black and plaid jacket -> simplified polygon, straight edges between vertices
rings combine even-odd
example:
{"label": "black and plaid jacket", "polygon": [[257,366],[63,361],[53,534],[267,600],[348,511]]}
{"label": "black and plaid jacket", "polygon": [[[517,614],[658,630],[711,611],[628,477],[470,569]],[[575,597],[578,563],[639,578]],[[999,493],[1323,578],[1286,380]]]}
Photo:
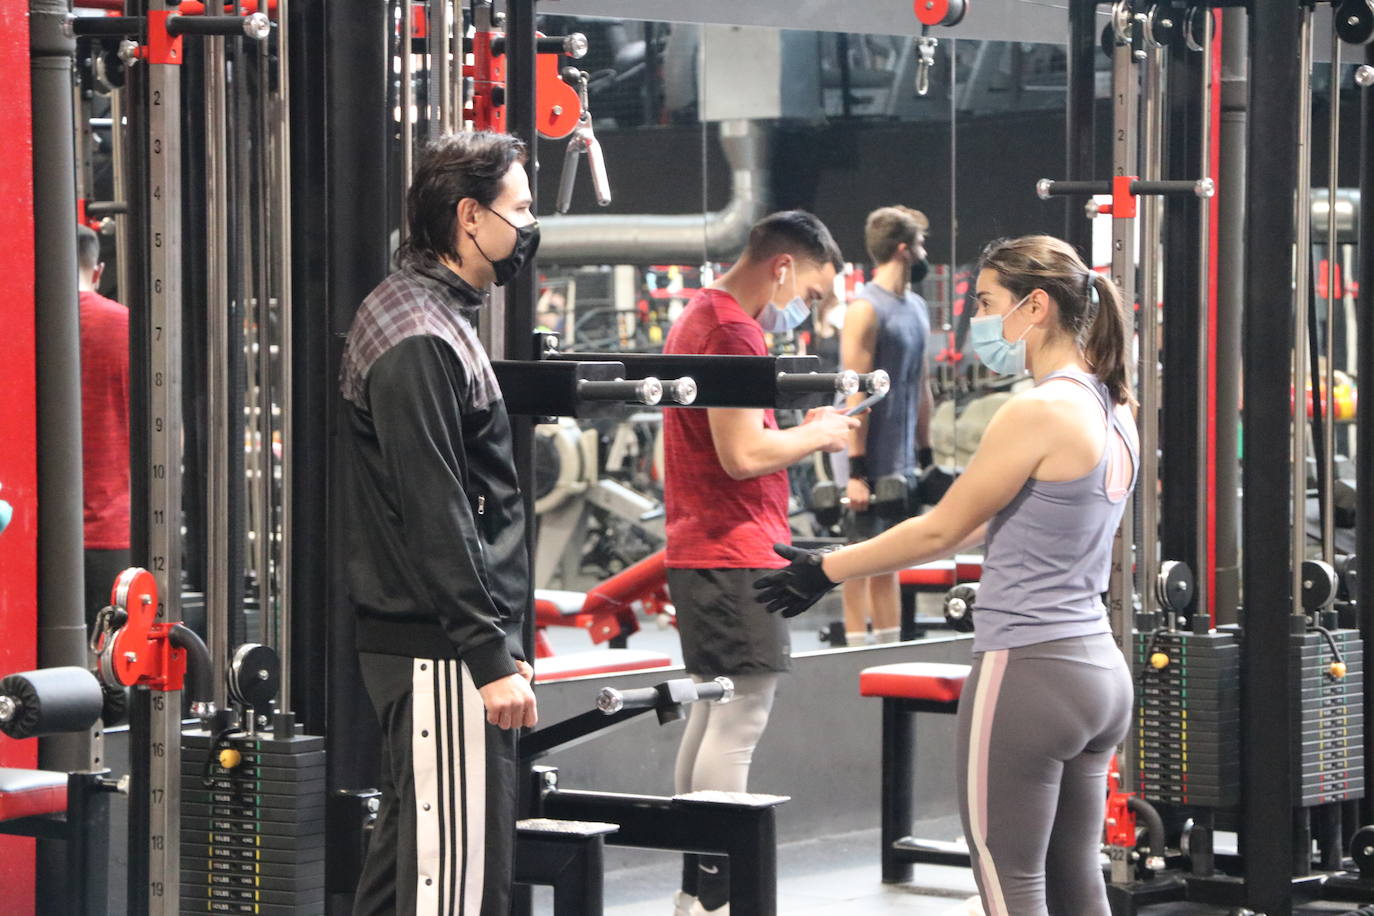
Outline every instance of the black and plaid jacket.
{"label": "black and plaid jacket", "polygon": [[344,509],[348,534],[347,581],[358,616],[357,642],[360,650],[425,658],[462,658],[479,686],[516,671],[513,658],[520,658],[519,631],[530,590],[524,511],[512,458],[510,424],[490,362],[463,310],[481,305],[483,295],[446,267],[437,265],[398,268],[364,300],[348,333],[340,375],[340,389],[348,404],[349,478]]}

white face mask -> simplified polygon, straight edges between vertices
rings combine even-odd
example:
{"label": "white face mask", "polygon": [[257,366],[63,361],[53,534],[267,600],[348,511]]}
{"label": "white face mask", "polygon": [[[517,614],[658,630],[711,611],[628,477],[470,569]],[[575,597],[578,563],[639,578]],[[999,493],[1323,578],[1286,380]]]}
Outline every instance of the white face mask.
{"label": "white face mask", "polygon": [[[770,333],[780,333],[792,330],[801,325],[811,313],[804,299],[797,294],[794,274],[792,282],[793,296],[782,309],[770,302],[766,303],[758,315],[757,320],[764,331]],[[778,280],[779,287],[783,281],[781,275]]]}

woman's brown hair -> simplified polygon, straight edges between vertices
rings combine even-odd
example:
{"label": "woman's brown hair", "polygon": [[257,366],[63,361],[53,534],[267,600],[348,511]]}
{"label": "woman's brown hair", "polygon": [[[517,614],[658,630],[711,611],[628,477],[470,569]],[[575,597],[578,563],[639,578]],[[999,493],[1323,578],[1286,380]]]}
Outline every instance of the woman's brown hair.
{"label": "woman's brown hair", "polygon": [[1040,234],[993,241],[983,249],[977,268],[996,271],[999,283],[1019,299],[1038,289],[1044,290],[1058,305],[1060,327],[1077,341],[1095,373],[1118,403],[1134,403],[1127,367],[1129,331],[1120,291],[1110,278],[1088,268],[1072,246],[1057,238]]}

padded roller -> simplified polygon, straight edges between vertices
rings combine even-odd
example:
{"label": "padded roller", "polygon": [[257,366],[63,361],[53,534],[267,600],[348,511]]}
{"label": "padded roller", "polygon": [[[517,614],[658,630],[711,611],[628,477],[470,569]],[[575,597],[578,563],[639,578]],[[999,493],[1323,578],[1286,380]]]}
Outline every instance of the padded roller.
{"label": "padded roller", "polygon": [[0,729],[9,737],[19,739],[81,731],[93,725],[101,716],[104,698],[100,684],[92,673],[80,667],[71,666],[37,670],[9,675],[0,681]]}

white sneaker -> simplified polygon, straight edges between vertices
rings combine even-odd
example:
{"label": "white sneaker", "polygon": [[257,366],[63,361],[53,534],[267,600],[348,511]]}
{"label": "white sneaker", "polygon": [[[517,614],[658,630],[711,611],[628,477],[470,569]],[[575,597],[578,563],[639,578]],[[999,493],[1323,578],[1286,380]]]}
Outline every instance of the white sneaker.
{"label": "white sneaker", "polygon": [[730,910],[728,902],[716,909],[708,910],[703,907],[699,900],[695,900],[691,908],[689,916],[729,916]]}
{"label": "white sneaker", "polygon": [[696,898],[680,890],[674,892],[673,901],[673,916],[692,916],[693,906],[697,903]]}

